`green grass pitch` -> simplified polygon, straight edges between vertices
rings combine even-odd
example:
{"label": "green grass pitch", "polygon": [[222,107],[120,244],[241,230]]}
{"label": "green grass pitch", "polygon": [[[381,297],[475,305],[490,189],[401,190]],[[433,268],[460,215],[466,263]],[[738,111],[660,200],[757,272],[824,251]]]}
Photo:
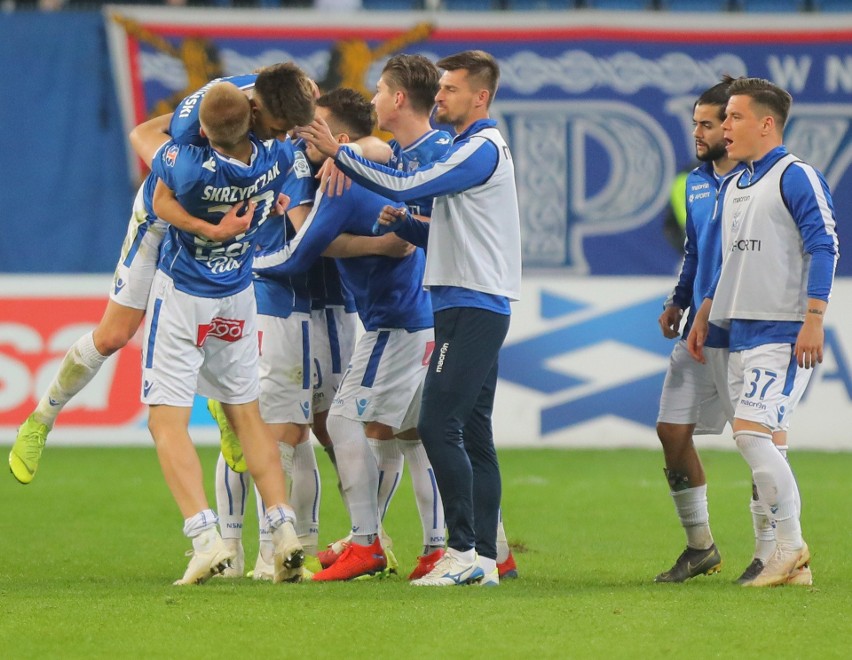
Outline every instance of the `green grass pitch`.
{"label": "green grass pitch", "polygon": [[[724,561],[722,573],[677,585],[654,585],[652,576],[670,566],[685,544],[663,476],[661,452],[633,450],[597,451],[507,450],[500,452],[504,484],[504,519],[522,577],[494,589],[466,588],[422,589],[410,587],[404,578],[420,548],[421,534],[408,478],[404,480],[386,520],[403,576],[359,583],[278,585],[216,579],[201,587],[174,588],[170,582],[183,574],[189,545],[180,532],[182,522],[166,488],[152,448],[47,448],[36,481],[20,487],[8,473],[0,481],[0,656],[7,658],[235,658],[239,657],[436,658],[848,658],[852,652],[852,534],[850,530],[852,454],[790,453],[804,499],[803,527],[813,555],[814,588],[743,589],[732,582],[751,559],[752,535],[747,503],[751,488],[745,464],[736,452],[705,452],[712,527]],[[325,487],[321,518],[321,543],[343,536],[348,526],[328,461],[320,451],[319,460]],[[256,549],[256,522],[251,515],[246,528],[246,563],[253,566]],[[200,450],[211,493],[215,450]]]}

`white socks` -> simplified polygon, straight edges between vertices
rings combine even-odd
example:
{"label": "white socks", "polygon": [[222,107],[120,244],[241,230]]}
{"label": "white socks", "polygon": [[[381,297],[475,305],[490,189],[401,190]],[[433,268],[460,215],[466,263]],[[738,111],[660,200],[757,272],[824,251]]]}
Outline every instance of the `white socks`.
{"label": "white socks", "polygon": [[670,491],[678,516],[687,536],[687,545],[691,548],[702,550],[707,549],[713,544],[713,540],[709,525],[709,516],[707,500],[707,484],[697,487],[676,491]]}
{"label": "white socks", "polygon": [[222,539],[241,539],[245,512],[245,506],[248,488],[252,480],[248,473],[238,473],[229,468],[224,458],[220,453],[217,463],[215,477],[215,489],[217,509],[220,513],[220,524]]}
{"label": "white socks", "polygon": [[305,552],[311,555],[317,555],[319,524],[319,509],[321,493],[320,475],[313,446],[309,440],[301,443],[295,447],[292,459],[292,474],[290,482],[290,503],[296,514],[297,522],[296,531]]}
{"label": "white socks", "polygon": [[338,415],[329,415],[327,422],[328,432],[332,439],[345,500],[349,510],[354,536],[367,536],[377,534],[379,528],[377,491],[378,487],[378,468],[361,423]]}
{"label": "white socks", "polygon": [[472,548],[466,551],[462,551],[449,547],[448,546],[446,553],[455,559],[460,563],[469,565],[474,563],[477,559],[476,550]]}
{"label": "white socks", "polygon": [[39,402],[34,412],[35,420],[52,428],[58,415],[71,398],[81,391],[97,374],[107,357],[100,354],[95,347],[91,331],[78,339],[72,346],[63,358],[58,371],[49,385],[45,394]]}
{"label": "white socks", "polygon": [[413,487],[423,529],[424,555],[438,548],[443,548],[446,542],[446,535],[443,505],[434,475],[434,472],[425,450],[420,440],[396,440],[409,466]]}
{"label": "white socks", "polygon": [[497,564],[505,562],[508,558],[510,553],[510,548],[504,527],[501,508],[498,513],[497,542],[497,555],[496,560]]}
{"label": "white socks", "polygon": [[770,434],[751,431],[739,431],[734,433],[734,438],[741,453],[751,468],[753,481],[757,489],[759,500],[775,529],[777,546],[789,551],[802,548],[803,542],[798,514],[798,489],[789,464],[775,447]]}
{"label": "white socks", "polygon": [[754,558],[761,560],[765,566],[775,549],[776,544],[775,539],[775,532],[761,502],[752,498],[750,501],[750,510],[752,515],[753,527],[755,538],[755,543]]}
{"label": "white socks", "polygon": [[207,531],[215,528],[218,521],[216,514],[212,509],[206,509],[199,512],[193,516],[185,520],[183,528],[183,534],[188,538],[193,539],[199,536],[203,533]]}
{"label": "white socks", "polygon": [[378,507],[380,518],[384,519],[391,501],[400,483],[404,465],[403,454],[395,439],[385,440],[378,440],[374,438],[368,438],[369,445],[377,464],[379,476],[378,496]]}
{"label": "white socks", "polygon": [[478,555],[477,560],[480,567],[483,571],[485,576],[488,576],[497,571],[497,560]]}

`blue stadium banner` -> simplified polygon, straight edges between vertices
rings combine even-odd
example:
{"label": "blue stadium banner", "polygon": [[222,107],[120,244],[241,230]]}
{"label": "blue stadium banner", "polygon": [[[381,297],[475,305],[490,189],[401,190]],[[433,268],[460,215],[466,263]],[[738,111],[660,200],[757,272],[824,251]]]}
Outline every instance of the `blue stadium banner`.
{"label": "blue stadium banner", "polygon": [[[823,171],[835,194],[841,245],[845,244],[845,218],[852,210],[852,13],[827,16],[767,15],[699,15],[589,12],[476,14],[396,12],[331,15],[305,11],[244,11],[122,7],[105,8],[112,59],[126,128],[150,115],[168,111],[182,97],[215,76],[244,73],[278,61],[294,60],[324,87],[351,86],[371,95],[386,58],[398,52],[420,53],[434,59],[468,48],[486,49],[498,58],[503,75],[493,111],[509,139],[515,160],[523,222],[523,254],[526,267],[556,268],[562,273],[603,275],[670,274],[676,271],[680,258],[678,243],[667,236],[665,224],[671,185],[677,172],[694,164],[691,109],[696,96],[727,74],[765,77],[788,89],[796,98],[785,138],[790,150]],[[840,259],[839,274],[852,274],[852,261]]]}

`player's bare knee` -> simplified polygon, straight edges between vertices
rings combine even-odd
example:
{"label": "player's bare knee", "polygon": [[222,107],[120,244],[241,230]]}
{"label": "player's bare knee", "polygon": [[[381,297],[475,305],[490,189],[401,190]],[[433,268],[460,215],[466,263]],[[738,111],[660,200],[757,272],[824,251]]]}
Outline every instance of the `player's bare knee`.
{"label": "player's bare knee", "polygon": [[665,449],[676,449],[681,451],[688,448],[692,443],[692,439],[693,425],[675,424],[664,422],[658,422],[656,428],[658,438]]}
{"label": "player's bare knee", "polygon": [[93,333],[93,342],[97,351],[104,356],[109,356],[117,352],[129,343],[135,333],[135,329],[131,332],[129,329],[121,327],[105,327],[99,326]]}

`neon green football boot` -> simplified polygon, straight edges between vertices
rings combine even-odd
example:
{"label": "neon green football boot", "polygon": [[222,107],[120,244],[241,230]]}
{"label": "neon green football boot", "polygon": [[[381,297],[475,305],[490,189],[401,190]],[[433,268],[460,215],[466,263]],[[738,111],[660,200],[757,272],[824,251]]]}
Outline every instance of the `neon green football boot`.
{"label": "neon green football boot", "polygon": [[207,405],[208,410],[219,427],[220,433],[221,452],[228,466],[234,471],[239,473],[243,473],[247,471],[247,465],[240,442],[230,425],[220,402],[209,399]]}
{"label": "neon green football boot", "polygon": [[50,427],[35,420],[31,414],[20,427],[14,444],[9,455],[10,470],[15,478],[22,484],[29,484],[34,478]]}

